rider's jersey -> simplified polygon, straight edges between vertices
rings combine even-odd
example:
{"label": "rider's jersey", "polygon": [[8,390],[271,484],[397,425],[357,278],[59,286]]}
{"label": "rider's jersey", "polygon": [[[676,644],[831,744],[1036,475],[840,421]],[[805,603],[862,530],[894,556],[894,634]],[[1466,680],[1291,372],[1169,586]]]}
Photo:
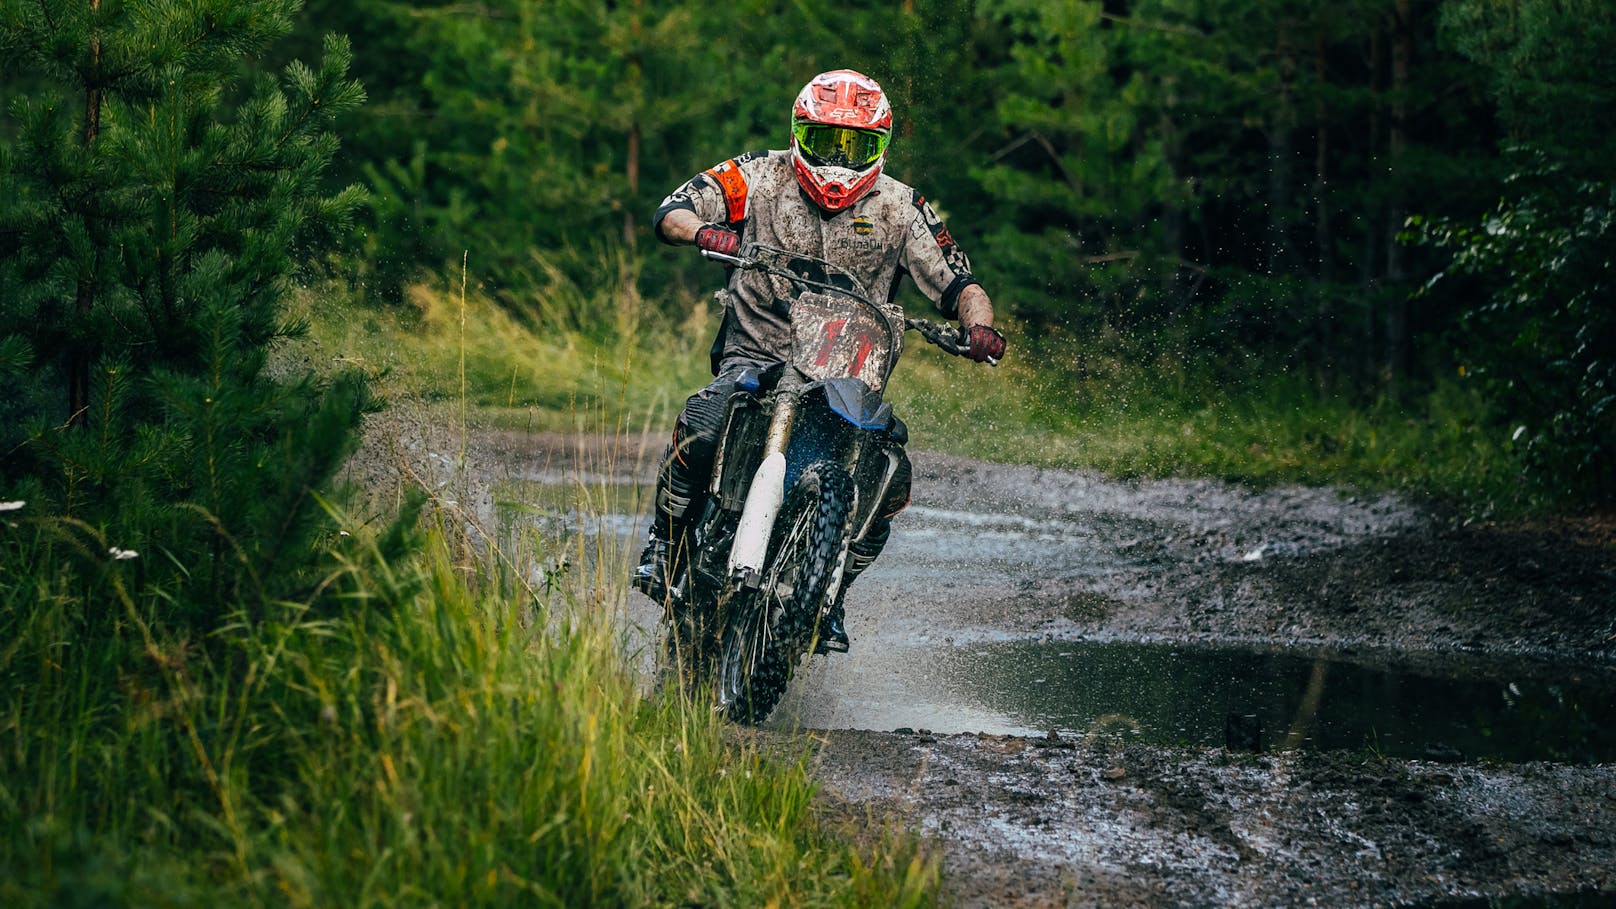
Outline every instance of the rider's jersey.
{"label": "rider's jersey", "polygon": [[[666,198],[653,219],[660,235],[661,220],[671,209],[689,209],[705,222],[723,224],[738,232],[744,242],[772,246],[824,259],[846,270],[866,287],[873,301],[896,317],[901,315],[892,299],[899,277],[907,274],[949,319],[956,316],[959,295],[967,286],[978,283],[971,273],[969,262],[929,203],[916,190],[883,173],[871,191],[843,211],[827,214],[803,194],[794,175],[789,149],[746,153],[696,175]],[[769,278],[754,271],[734,270],[720,296],[726,312],[722,331],[714,347],[714,370],[721,359],[774,360],[788,356],[791,338],[788,318]]]}

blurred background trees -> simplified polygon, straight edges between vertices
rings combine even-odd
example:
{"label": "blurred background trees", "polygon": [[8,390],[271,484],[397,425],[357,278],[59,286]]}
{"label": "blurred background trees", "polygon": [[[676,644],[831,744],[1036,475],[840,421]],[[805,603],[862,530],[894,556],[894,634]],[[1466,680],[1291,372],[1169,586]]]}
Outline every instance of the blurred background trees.
{"label": "blurred background trees", "polygon": [[[326,193],[357,182],[369,191],[353,232],[318,251],[324,266],[378,307],[398,302],[409,283],[457,272],[464,252],[482,289],[529,324],[602,335],[623,330],[624,312],[550,305],[563,287],[578,301],[604,290],[674,320],[718,278],[702,261],[657,250],[647,220],[663,195],[690,175],[740,151],[785,146],[790,100],[812,73],[846,65],[876,76],[892,94],[898,121],[888,167],[938,204],[1025,345],[1074,382],[1121,361],[1195,376],[1202,395],[1286,377],[1326,395],[1368,402],[1414,398],[1440,382],[1463,381],[1489,399],[1494,431],[1535,445],[1528,473],[1565,496],[1612,496],[1610,241],[1606,218],[1615,150],[1611,5],[1597,0],[1349,0],[1332,4],[1291,0],[870,0],[832,5],[789,0],[422,0],[309,0],[285,37],[246,62],[263,73],[317,54],[325,33],[348,34],[369,104],[339,121],[345,142],[322,177]],[[3,134],[20,136],[29,120],[12,104]],[[13,66],[6,78],[22,94],[34,77]],[[17,357],[0,345],[0,370]]]}
{"label": "blurred background trees", "polygon": [[[354,127],[339,179],[363,179],[373,190],[361,254],[343,262],[377,299],[396,299],[398,286],[471,250],[488,287],[520,314],[558,277],[584,285],[626,281],[647,299],[687,299],[714,279],[690,258],[654,254],[646,218],[662,195],[690,174],[739,151],[784,145],[790,99],[813,72],[846,65],[875,75],[892,93],[899,121],[889,167],[941,205],[994,295],[1032,337],[1076,339],[1079,350],[1171,363],[1230,383],[1281,373],[1305,376],[1323,392],[1372,399],[1407,394],[1446,374],[1531,386],[1526,398],[1496,390],[1500,423],[1538,423],[1548,397],[1578,412],[1583,480],[1615,474],[1601,365],[1612,361],[1601,307],[1564,296],[1574,287],[1599,297],[1595,265],[1566,265],[1524,301],[1512,295],[1521,266],[1464,246],[1463,224],[1551,225],[1589,247],[1576,261],[1601,261],[1609,241],[1590,202],[1612,178],[1611,6],[1594,0],[1351,0],[1345,3],[1202,0],[911,0],[828,5],[772,0],[710,4],[664,0],[488,0],[478,3],[313,0],[302,30],[340,29],[355,37],[358,73],[376,100]],[[1408,230],[1414,217],[1453,220],[1443,237]],[[1461,253],[1452,281],[1430,282]],[[1572,340],[1523,342],[1548,330]]]}

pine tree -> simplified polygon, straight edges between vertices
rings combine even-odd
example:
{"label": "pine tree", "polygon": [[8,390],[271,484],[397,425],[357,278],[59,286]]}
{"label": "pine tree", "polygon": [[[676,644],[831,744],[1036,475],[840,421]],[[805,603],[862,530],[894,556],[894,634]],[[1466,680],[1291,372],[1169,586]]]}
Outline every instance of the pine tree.
{"label": "pine tree", "polygon": [[1566,502],[1616,502],[1616,310],[1610,303],[1616,292],[1616,140],[1609,126],[1616,114],[1616,71],[1608,51],[1616,35],[1616,10],[1591,0],[1538,0],[1502,5],[1463,0],[1443,8],[1444,35],[1487,74],[1505,133],[1502,158],[1513,171],[1502,184],[1502,200],[1478,219],[1414,218],[1415,233],[1426,242],[1452,250],[1452,262],[1440,276],[1454,276],[1466,308],[1461,341],[1468,373],[1487,389],[1507,422],[1493,431],[1508,433],[1537,487]]}
{"label": "pine tree", "polygon": [[309,491],[326,483],[351,443],[365,396],[362,380],[346,375],[325,383],[270,366],[273,347],[299,331],[282,310],[299,259],[338,230],[363,197],[356,187],[328,196],[319,184],[337,146],[331,123],[364,100],[361,86],[345,77],[350,54],[345,39],[327,38],[318,70],[293,62],[280,78],[237,86],[241,64],[289,31],[297,0],[0,0],[0,43],[7,82],[25,88],[8,106],[0,141],[0,373],[20,378],[17,391],[0,401],[0,499],[27,500],[26,515],[53,515],[59,531],[92,566],[111,549],[140,553],[141,577],[175,602],[201,607],[194,619],[215,621],[220,603],[260,603],[293,582],[307,559],[320,512]]}

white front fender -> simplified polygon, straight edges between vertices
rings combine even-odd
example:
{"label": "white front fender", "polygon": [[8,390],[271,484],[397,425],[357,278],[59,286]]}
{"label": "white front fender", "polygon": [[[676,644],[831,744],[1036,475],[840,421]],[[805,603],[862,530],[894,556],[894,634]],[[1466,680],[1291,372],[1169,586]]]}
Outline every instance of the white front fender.
{"label": "white front fender", "polygon": [[755,473],[744,504],[735,539],[730,551],[729,564],[730,577],[735,577],[738,572],[750,576],[760,573],[764,564],[773,527],[783,502],[786,462],[784,453],[776,452],[765,457]]}

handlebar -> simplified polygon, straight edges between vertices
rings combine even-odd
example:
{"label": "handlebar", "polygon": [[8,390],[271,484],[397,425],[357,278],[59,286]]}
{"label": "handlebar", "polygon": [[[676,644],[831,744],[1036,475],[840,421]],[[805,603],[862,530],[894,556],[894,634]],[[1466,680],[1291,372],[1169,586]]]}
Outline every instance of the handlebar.
{"label": "handlebar", "polygon": [[[873,305],[864,294],[827,282],[815,280],[781,269],[776,268],[758,259],[724,254],[705,249],[700,252],[705,257],[741,269],[765,272],[805,286],[840,294],[856,300],[867,305]],[[794,254],[790,254],[806,260],[815,258]]]}
{"label": "handlebar", "polygon": [[[905,326],[920,333],[924,339],[948,353],[958,356],[965,356],[969,345],[965,332],[952,326],[923,319],[905,318]],[[984,361],[991,366],[998,366],[998,358],[989,358]]]}
{"label": "handlebar", "polygon": [[[849,297],[879,312],[878,308],[865,296],[836,285],[811,279],[772,267],[756,258],[724,254],[705,249],[700,251],[704,257],[741,269],[754,270],[776,275],[796,283]],[[905,328],[917,331],[928,342],[953,355],[964,356],[969,345],[963,331],[952,326],[923,319],[904,318]],[[991,366],[998,366],[997,358],[990,358],[984,361]],[[805,259],[815,258],[796,254],[790,254]]]}

